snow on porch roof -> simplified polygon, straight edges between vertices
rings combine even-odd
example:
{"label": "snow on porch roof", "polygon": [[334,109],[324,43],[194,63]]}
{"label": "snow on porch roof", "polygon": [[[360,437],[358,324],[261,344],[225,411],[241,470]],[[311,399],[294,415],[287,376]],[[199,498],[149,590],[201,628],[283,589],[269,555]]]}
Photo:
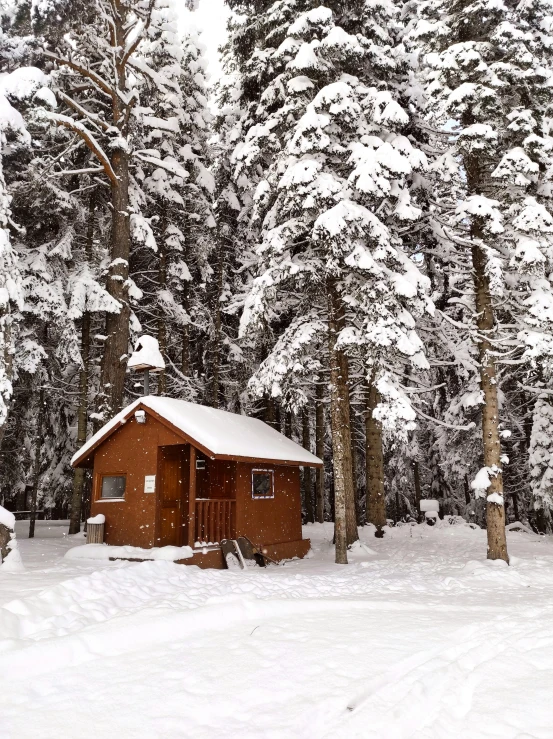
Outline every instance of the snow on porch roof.
{"label": "snow on porch roof", "polygon": [[321,466],[323,461],[260,420],[196,404],[182,400],[150,395],[137,400],[125,408],[88,440],[72,458],[71,463],[74,466],[83,460],[102,441],[133,415],[135,409],[139,407],[149,409],[209,451],[211,456],[252,458],[262,460],[270,460],[310,466]]}

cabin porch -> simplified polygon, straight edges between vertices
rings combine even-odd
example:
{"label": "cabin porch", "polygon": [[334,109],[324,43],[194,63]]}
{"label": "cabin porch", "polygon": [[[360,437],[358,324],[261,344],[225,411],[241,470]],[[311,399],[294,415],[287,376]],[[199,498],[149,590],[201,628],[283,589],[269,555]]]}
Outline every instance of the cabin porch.
{"label": "cabin porch", "polygon": [[155,546],[177,546],[204,547],[217,544],[224,539],[234,538],[236,529],[236,462],[210,459],[197,450],[191,444],[163,446],[159,448],[157,505]]}

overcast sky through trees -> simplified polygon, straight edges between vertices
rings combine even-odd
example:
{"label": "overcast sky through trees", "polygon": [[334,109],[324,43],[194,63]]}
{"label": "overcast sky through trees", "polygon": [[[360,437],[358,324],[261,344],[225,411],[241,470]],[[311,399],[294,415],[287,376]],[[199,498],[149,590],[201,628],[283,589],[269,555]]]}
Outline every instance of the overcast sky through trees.
{"label": "overcast sky through trees", "polygon": [[226,35],[226,22],[230,11],[223,0],[199,0],[199,6],[197,11],[191,12],[183,8],[182,13],[182,22],[183,28],[195,28],[201,32],[202,40],[206,47],[209,64],[210,80],[212,84],[219,77],[221,70],[217,49],[220,44],[224,42]]}

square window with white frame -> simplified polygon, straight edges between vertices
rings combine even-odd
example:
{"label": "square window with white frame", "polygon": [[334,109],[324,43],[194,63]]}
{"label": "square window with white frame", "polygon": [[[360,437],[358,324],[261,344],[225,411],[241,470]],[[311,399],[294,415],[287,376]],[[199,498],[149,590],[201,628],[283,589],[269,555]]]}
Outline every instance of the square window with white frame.
{"label": "square window with white frame", "polygon": [[267,499],[274,498],[274,470],[268,470],[254,469],[252,472],[252,499]]}
{"label": "square window with white frame", "polygon": [[126,475],[104,475],[102,478],[100,499],[103,500],[124,499],[126,486]]}

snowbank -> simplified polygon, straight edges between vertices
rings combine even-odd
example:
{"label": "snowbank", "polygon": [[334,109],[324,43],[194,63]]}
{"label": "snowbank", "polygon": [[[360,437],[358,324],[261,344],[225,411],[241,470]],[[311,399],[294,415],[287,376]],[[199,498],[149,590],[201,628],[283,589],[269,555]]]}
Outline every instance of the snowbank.
{"label": "snowbank", "polygon": [[9,553],[0,566],[2,573],[8,572],[17,573],[25,571],[25,567],[24,567],[20,552],[18,548],[18,544],[14,533],[11,540],[8,544]]}
{"label": "snowbank", "polygon": [[[154,560],[175,561],[192,558],[193,554],[191,547],[187,546],[182,547],[168,546],[146,549],[138,547],[128,546],[112,546],[105,544],[87,544],[69,549],[65,554],[65,558],[73,560],[82,559],[108,560],[112,558],[144,560]],[[93,523],[101,523],[98,521],[93,521]]]}
{"label": "snowbank", "polygon": [[0,505],[0,524],[2,524],[12,531],[15,527],[15,515]]}

